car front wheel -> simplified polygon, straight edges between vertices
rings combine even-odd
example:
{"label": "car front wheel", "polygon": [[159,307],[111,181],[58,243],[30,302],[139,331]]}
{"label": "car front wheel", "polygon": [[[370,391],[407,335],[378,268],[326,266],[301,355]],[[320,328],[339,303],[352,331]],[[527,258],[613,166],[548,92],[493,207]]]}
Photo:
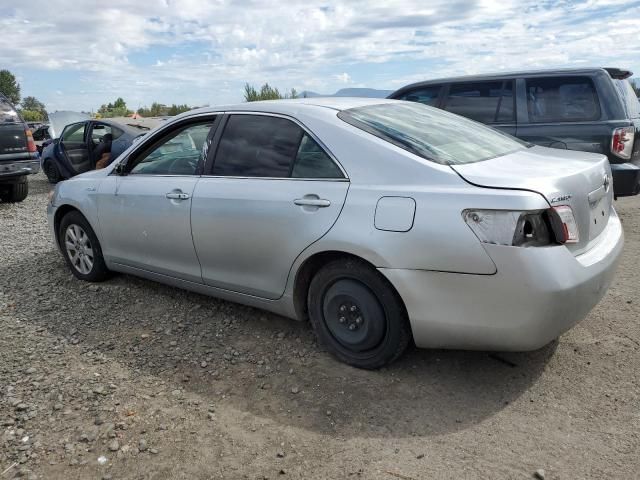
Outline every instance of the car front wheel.
{"label": "car front wheel", "polygon": [[384,277],[366,263],[353,259],[334,261],[321,268],[311,281],[307,299],[310,319],[319,341],[335,356],[342,361],[358,368],[375,369],[391,363],[405,351],[412,335],[404,306],[398,295]]}
{"label": "car front wheel", "polygon": [[101,282],[108,278],[109,272],[104,261],[100,244],[92,228],[84,216],[79,211],[72,211],[65,215],[60,223],[58,237],[65,260],[72,273],[79,279],[91,282]]}

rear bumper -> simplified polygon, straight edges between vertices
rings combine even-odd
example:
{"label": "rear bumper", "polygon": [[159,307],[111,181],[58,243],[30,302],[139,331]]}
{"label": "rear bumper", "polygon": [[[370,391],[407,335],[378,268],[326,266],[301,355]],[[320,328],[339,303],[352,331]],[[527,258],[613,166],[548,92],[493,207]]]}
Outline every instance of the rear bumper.
{"label": "rear bumper", "polygon": [[616,196],[632,196],[640,193],[640,161],[636,161],[631,163],[611,164],[611,167],[613,179],[614,192]]}
{"label": "rear bumper", "polygon": [[621,224],[616,214],[612,213],[608,225],[595,246],[583,254],[575,257],[563,246],[536,248],[525,248],[485,245],[487,252],[496,264],[497,273],[493,275],[460,274],[419,270],[379,269],[396,288],[405,302],[416,345],[420,347],[512,351],[527,351],[542,347],[583,319],[605,294],[614,276],[623,246],[623,233]]}
{"label": "rear bumper", "polygon": [[0,164],[0,178],[19,176],[29,174],[34,174],[40,172],[40,160],[37,158],[27,160],[5,161]]}

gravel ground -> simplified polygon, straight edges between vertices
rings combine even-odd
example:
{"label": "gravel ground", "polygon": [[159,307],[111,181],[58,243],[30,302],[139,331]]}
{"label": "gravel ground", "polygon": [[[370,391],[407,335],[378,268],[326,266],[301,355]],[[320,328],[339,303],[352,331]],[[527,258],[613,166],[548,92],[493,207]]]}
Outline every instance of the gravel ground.
{"label": "gravel ground", "polygon": [[640,300],[637,287],[640,250],[640,197],[616,202],[627,234],[624,258],[613,287],[586,320],[552,344],[536,352],[517,354],[413,350],[391,367],[375,372],[359,371],[337,362],[317,348],[309,326],[264,312],[121,275],[97,286],[75,280],[50,242],[45,215],[48,186],[42,174],[31,178],[31,195],[21,205],[0,204],[0,478],[87,479],[334,478],[393,479],[452,478],[528,478],[567,479],[640,478]]}

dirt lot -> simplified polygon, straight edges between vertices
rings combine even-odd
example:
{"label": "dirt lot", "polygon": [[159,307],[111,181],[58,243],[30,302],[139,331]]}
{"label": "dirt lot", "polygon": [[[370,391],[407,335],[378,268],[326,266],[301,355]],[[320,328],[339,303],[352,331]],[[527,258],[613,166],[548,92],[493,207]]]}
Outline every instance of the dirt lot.
{"label": "dirt lot", "polygon": [[257,310],[162,286],[132,277],[118,276],[99,286],[81,283],[72,276],[50,242],[45,217],[48,186],[43,176],[32,177],[30,198],[18,205],[0,204],[0,478],[87,479],[331,478],[396,479],[454,478],[531,478],[539,468],[547,479],[610,478],[640,478],[640,303],[638,283],[640,248],[640,198],[617,201],[627,237],[624,259],[612,289],[583,323],[541,351],[519,354],[413,350],[393,366],[378,372],[359,371],[339,363],[317,348],[309,326]]}

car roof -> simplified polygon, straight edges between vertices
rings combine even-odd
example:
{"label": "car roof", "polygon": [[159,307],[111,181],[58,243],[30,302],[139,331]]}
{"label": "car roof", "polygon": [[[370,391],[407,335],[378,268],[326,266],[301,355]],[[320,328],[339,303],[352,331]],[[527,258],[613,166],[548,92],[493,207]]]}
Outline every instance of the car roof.
{"label": "car roof", "polygon": [[[102,123],[119,129],[124,131],[130,135],[136,136],[140,134],[146,133],[151,129],[147,128],[140,128],[113,120],[107,119],[91,119],[92,122]],[[81,122],[75,122],[78,123],[83,123]]]}
{"label": "car roof", "polygon": [[403,91],[417,87],[438,84],[460,82],[467,82],[479,80],[499,80],[527,76],[552,76],[566,74],[588,74],[596,72],[606,72],[614,78],[626,78],[633,73],[626,70],[615,68],[591,67],[585,67],[577,68],[573,68],[565,68],[545,69],[514,71],[488,73],[472,75],[439,78],[417,82],[404,86],[392,93],[390,97]]}
{"label": "car roof", "polygon": [[187,112],[180,116],[188,116],[200,113],[216,113],[230,111],[246,111],[268,113],[276,113],[293,116],[297,114],[302,110],[309,112],[320,109],[331,109],[337,111],[364,106],[396,102],[392,100],[378,98],[350,97],[315,97],[311,98],[287,99],[249,102],[211,107],[205,107]]}

